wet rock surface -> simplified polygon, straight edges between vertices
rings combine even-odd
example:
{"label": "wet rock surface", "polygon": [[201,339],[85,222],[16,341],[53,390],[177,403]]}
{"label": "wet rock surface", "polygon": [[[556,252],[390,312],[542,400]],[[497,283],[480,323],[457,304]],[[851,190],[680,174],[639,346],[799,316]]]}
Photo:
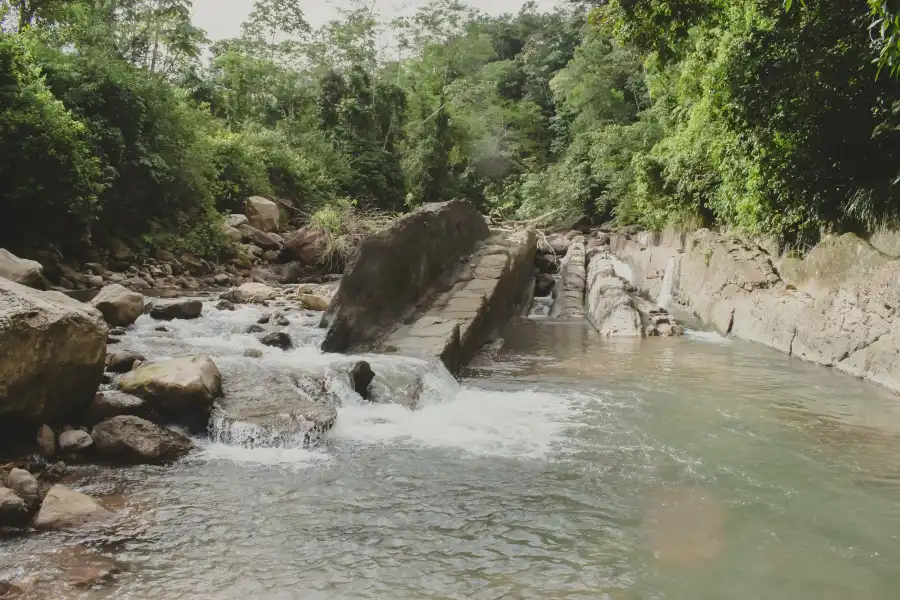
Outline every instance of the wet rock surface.
{"label": "wet rock surface", "polygon": [[193,446],[190,440],[182,435],[136,416],[122,415],[97,424],[91,433],[98,455],[111,462],[125,464],[159,464],[174,461],[188,454]]}

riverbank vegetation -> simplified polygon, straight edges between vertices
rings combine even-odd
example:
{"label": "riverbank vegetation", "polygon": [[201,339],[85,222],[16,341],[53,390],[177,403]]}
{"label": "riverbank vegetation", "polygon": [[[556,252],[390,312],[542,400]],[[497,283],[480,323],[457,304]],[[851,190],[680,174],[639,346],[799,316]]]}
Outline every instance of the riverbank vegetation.
{"label": "riverbank vegetation", "polygon": [[139,250],[179,248],[210,257],[228,247],[219,222],[252,194],[283,198],[331,231],[364,230],[367,224],[338,224],[358,211],[373,214],[400,212],[426,202],[460,197],[472,200],[486,213],[509,218],[581,216],[658,227],[677,222],[727,226],[793,241],[812,241],[825,229],[862,231],[893,222],[900,212],[897,187],[900,156],[900,83],[896,77],[897,19],[887,2],[716,0],[570,2],[547,14],[528,4],[517,14],[486,16],[455,0],[433,0],[413,14],[387,22],[366,4],[342,3],[343,18],[314,30],[294,1],[259,0],[238,38],[212,42],[190,21],[190,0],[2,0],[0,48],[0,246],[15,248],[52,243],[68,251],[120,237]]}

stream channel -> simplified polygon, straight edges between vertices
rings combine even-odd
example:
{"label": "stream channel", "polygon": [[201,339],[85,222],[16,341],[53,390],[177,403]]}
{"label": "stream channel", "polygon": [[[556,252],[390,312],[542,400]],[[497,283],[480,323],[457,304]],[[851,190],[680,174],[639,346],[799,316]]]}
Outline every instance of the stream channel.
{"label": "stream channel", "polygon": [[[254,433],[235,426],[198,441],[198,449],[177,465],[117,469],[78,466],[72,486],[121,505],[116,522],[80,532],[36,534],[0,540],[0,578],[27,579],[30,598],[205,599],[365,599],[822,600],[900,599],[900,403],[894,395],[841,374],[710,333],[689,331],[686,337],[617,342],[602,339],[585,323],[522,318],[507,329],[502,350],[479,356],[457,383],[441,366],[395,357],[368,357],[377,374],[426,372],[420,408],[364,403],[344,384],[333,382],[342,403],[335,428],[316,449],[254,447]],[[200,320],[171,322],[167,333],[143,315],[120,344],[154,358],[200,354],[212,355],[224,375],[259,383],[259,395],[267,395],[265,372],[350,360],[318,353],[317,315],[292,313],[290,331],[298,348],[287,352],[261,346],[254,336],[240,333],[266,309],[243,305],[233,312],[217,311],[208,303]],[[106,587],[78,590],[62,582],[62,556],[76,547],[127,563],[127,569]],[[243,356],[247,348],[263,351],[261,359]]]}

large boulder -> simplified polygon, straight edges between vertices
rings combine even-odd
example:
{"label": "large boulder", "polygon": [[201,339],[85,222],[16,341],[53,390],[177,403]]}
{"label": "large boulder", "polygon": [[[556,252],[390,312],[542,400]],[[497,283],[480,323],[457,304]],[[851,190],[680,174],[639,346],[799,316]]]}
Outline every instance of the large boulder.
{"label": "large boulder", "polygon": [[608,255],[596,255],[591,259],[588,270],[586,309],[587,317],[602,335],[610,337],[642,337],[644,333],[641,316],[636,307],[634,298],[628,293],[628,284],[615,274],[614,264]]}
{"label": "large boulder", "polygon": [[151,318],[159,320],[169,320],[182,319],[187,320],[199,318],[201,316],[203,306],[201,301],[197,299],[181,298],[183,299],[153,300],[150,306],[150,314]]}
{"label": "large boulder", "polygon": [[14,527],[19,526],[27,522],[28,516],[28,511],[24,501],[11,489],[4,487],[0,487],[0,526],[9,526]]}
{"label": "large boulder", "polygon": [[111,284],[103,288],[90,304],[99,310],[108,324],[115,327],[131,325],[144,311],[144,295],[134,292],[118,284]]}
{"label": "large boulder", "polygon": [[247,198],[245,205],[245,213],[252,227],[267,233],[278,232],[280,212],[277,204],[269,200],[258,196]]}
{"label": "large boulder", "polygon": [[324,234],[318,230],[308,227],[304,227],[293,234],[285,237],[283,255],[288,260],[300,261],[302,264],[311,265],[319,265],[323,260],[323,255],[327,247],[327,243]]}
{"label": "large boulder", "polygon": [[13,468],[7,479],[7,486],[17,494],[24,502],[27,509],[31,512],[36,512],[41,503],[41,499],[39,485],[36,479],[29,471],[23,469]]}
{"label": "large boulder", "polygon": [[39,262],[18,257],[4,249],[0,248],[0,277],[5,278],[12,281],[26,286],[39,288],[43,286],[43,267]]}
{"label": "large boulder", "polygon": [[412,315],[416,309],[434,290],[440,280],[459,266],[462,259],[472,254],[478,243],[489,236],[490,231],[484,217],[467,201],[455,200],[449,202],[425,205],[396,221],[393,225],[366,238],[358,250],[356,259],[343,276],[339,289],[322,322],[330,326],[321,349],[328,352],[341,352],[374,341]]}
{"label": "large boulder", "polygon": [[69,489],[61,485],[55,485],[48,492],[34,522],[34,528],[48,530],[76,528],[87,523],[103,520],[111,516],[111,513],[92,497]]}
{"label": "large boulder", "polygon": [[241,225],[245,225],[249,224],[249,219],[245,215],[241,214],[232,214],[225,218],[224,224],[229,227],[236,228],[240,227]]}
{"label": "large boulder", "polygon": [[159,464],[174,461],[186,455],[192,448],[191,440],[182,435],[136,416],[122,415],[97,424],[91,431],[97,453],[102,457],[113,462],[127,464]]}
{"label": "large boulder", "polygon": [[256,246],[265,250],[279,251],[282,247],[281,237],[273,233],[268,233],[250,225],[243,225],[236,229],[240,232],[242,241]]}
{"label": "large boulder", "polygon": [[207,414],[212,404],[222,393],[222,377],[214,362],[209,357],[195,356],[191,357],[171,359],[143,366],[122,376],[119,383],[120,391],[144,398],[164,416],[173,417]]}
{"label": "large boulder", "polygon": [[107,326],[98,310],[56,292],[42,292],[0,278],[0,346],[3,350],[3,358],[0,362],[0,419],[13,418],[32,422],[59,421],[70,415],[79,413],[89,404],[102,380],[106,350]]}

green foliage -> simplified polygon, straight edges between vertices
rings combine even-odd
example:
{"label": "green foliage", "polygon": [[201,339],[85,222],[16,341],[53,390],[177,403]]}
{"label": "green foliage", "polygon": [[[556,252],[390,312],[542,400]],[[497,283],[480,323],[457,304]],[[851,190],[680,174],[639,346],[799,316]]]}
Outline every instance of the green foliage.
{"label": "green foliage", "polygon": [[99,163],[91,154],[88,131],[47,88],[36,63],[25,42],[16,35],[0,34],[0,182],[0,203],[4,215],[0,222],[0,243],[15,247],[30,242],[37,243],[83,237],[99,209],[96,195],[102,190]]}

